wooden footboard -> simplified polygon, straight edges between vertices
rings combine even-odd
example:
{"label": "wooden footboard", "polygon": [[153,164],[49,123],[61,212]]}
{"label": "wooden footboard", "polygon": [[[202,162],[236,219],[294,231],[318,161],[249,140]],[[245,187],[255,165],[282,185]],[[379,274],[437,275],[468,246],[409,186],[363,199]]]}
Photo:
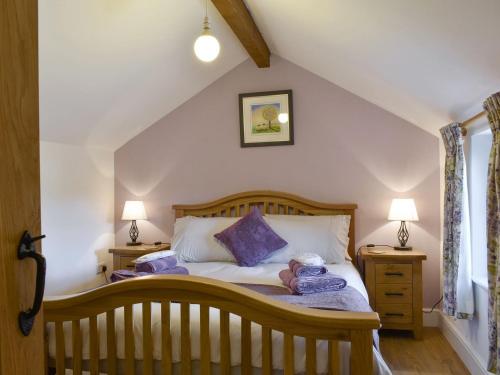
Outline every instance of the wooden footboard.
{"label": "wooden footboard", "polygon": [[306,374],[316,374],[316,340],[329,340],[329,374],[340,374],[339,341],[351,341],[350,367],[351,374],[362,375],[373,374],[373,343],[372,330],[380,327],[378,314],[318,310],[301,307],[274,300],[261,294],[236,285],[208,278],[193,276],[151,276],[116,283],[75,296],[59,299],[44,300],[44,316],[47,323],[55,322],[56,352],[56,374],[64,374],[66,354],[63,322],[72,322],[72,363],[74,374],[79,375],[82,371],[82,338],[79,320],[88,319],[89,323],[90,373],[99,374],[99,336],[97,318],[99,314],[106,314],[107,360],[107,370],[109,374],[117,374],[117,346],[115,331],[115,309],[124,307],[125,349],[125,374],[135,374],[133,319],[133,304],[142,304],[143,344],[143,374],[153,374],[153,348],[151,326],[151,303],[161,302],[161,333],[162,374],[170,374],[172,367],[172,349],[170,333],[170,303],[180,303],[181,365],[183,375],[191,372],[190,304],[200,305],[201,374],[210,374],[209,307],[220,309],[220,345],[221,351],[220,366],[222,374],[230,374],[231,362],[230,354],[229,313],[239,315],[241,319],[242,374],[250,374],[252,369],[251,346],[251,321],[262,326],[262,374],[272,373],[272,345],[271,334],[273,330],[284,332],[284,374],[294,374],[294,336],[306,337]]}

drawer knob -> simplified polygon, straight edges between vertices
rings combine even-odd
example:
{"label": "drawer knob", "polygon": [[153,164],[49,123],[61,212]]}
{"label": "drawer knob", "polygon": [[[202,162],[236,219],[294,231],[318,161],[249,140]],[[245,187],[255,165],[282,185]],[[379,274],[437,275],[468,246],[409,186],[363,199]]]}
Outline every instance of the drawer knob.
{"label": "drawer knob", "polygon": [[405,315],[402,313],[385,313],[385,316],[396,316],[401,317]]}
{"label": "drawer knob", "polygon": [[388,296],[403,296],[404,294],[400,292],[385,292],[385,295]]}
{"label": "drawer knob", "polygon": [[401,272],[385,272],[385,275],[388,276],[403,276],[403,273]]}

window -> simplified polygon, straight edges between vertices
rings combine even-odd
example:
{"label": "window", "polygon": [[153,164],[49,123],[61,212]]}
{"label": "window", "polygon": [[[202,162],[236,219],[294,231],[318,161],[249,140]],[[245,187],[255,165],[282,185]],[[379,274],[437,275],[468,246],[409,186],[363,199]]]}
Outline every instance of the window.
{"label": "window", "polygon": [[486,123],[481,126],[474,127],[468,132],[465,150],[467,161],[467,165],[471,230],[472,252],[472,272],[474,283],[487,287],[487,247],[486,224],[486,202],[488,161],[492,143],[492,133]]}

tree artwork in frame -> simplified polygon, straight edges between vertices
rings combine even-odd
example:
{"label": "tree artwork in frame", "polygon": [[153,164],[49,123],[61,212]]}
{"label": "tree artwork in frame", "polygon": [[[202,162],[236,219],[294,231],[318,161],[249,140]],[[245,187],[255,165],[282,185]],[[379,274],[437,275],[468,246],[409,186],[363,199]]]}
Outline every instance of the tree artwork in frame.
{"label": "tree artwork in frame", "polygon": [[239,94],[240,124],[240,135],[241,147],[249,147],[290,145],[294,145],[293,122],[293,109],[292,90],[274,91]]}

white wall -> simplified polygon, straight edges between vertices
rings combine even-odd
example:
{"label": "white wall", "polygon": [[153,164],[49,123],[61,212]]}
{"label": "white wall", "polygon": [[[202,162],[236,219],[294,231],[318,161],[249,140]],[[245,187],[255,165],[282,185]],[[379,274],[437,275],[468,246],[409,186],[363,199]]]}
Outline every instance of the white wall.
{"label": "white wall", "polygon": [[107,252],[108,248],[114,245],[114,210],[114,157],[112,151],[48,142],[41,142],[41,204],[42,232],[48,236],[43,242],[43,252],[47,260],[46,295],[55,295],[80,291],[97,286],[104,283],[104,276],[96,274],[98,262],[105,262],[110,270],[111,258]]}

